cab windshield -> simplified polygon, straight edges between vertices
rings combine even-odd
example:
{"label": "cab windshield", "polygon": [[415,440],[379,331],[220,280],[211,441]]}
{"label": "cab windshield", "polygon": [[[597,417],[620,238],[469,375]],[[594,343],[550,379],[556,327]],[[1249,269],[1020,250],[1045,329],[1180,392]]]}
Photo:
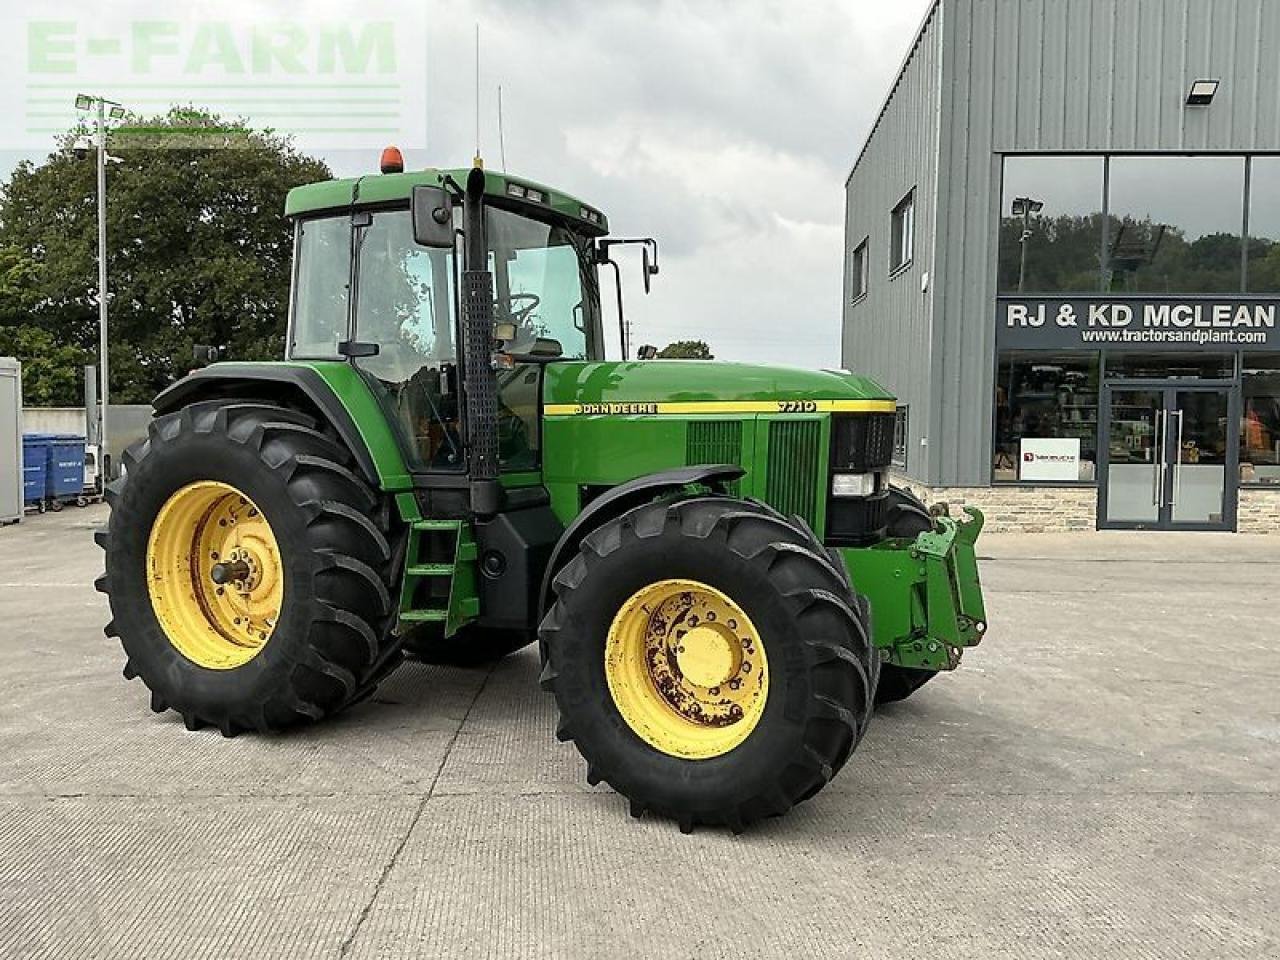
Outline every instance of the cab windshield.
{"label": "cab windshield", "polygon": [[[428,249],[414,244],[410,210],[399,207],[302,220],[297,227],[289,356],[296,359],[341,359],[337,345],[346,339],[378,344],[378,354],[354,361],[370,381],[401,436],[411,469],[463,470],[457,339],[457,269],[453,250]],[[589,239],[559,225],[536,221],[501,208],[485,209],[490,268],[494,276],[496,321],[515,325],[516,336],[509,348],[513,354],[539,358],[587,359],[600,356],[599,300]],[[535,363],[520,363],[498,374],[500,459],[504,470],[535,469],[539,461],[538,401],[542,369]]]}

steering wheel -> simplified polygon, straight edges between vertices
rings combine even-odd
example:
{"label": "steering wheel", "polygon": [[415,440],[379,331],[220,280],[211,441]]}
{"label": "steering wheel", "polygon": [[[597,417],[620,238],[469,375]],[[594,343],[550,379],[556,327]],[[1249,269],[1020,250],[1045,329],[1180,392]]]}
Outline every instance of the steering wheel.
{"label": "steering wheel", "polygon": [[[510,320],[518,326],[523,326],[526,320],[540,304],[540,296],[530,292],[510,293],[508,300],[508,309],[510,316]],[[517,307],[517,302],[524,305]]]}

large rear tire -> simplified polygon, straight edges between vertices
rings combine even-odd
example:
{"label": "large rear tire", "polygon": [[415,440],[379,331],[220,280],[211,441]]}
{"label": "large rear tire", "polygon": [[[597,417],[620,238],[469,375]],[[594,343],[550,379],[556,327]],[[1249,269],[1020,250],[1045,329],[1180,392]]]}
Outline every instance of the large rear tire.
{"label": "large rear tire", "polygon": [[[917,497],[909,491],[895,486],[890,488],[889,494],[887,535],[892,538],[914,538],[920,534],[933,530],[933,522],[927,506]],[[937,675],[937,671],[884,664],[876,694],[876,704],[880,705],[904,700]]]}
{"label": "large rear tire", "polygon": [[724,825],[737,832],[763,817],[779,815],[816,793],[840,770],[868,728],[880,657],[870,640],[866,605],[812,534],[761,504],[717,495],[640,506],[587,535],[579,552],[554,578],[555,602],[541,625],[542,686],[555,695],[561,717],[558,738],[573,741],[586,761],[588,782],[606,781],[629,800],[633,817],[649,812],[673,818],[686,833],[699,824]]}
{"label": "large rear tire", "polygon": [[391,631],[392,528],[388,503],[357,475],[350,452],[309,415],[273,405],[226,400],[197,404],[153,420],[147,438],[124,453],[125,477],[106,488],[112,509],[108,527],[96,536],[106,553],[106,573],[95,585],[108,595],[113,618],[105,633],[120,638],[126,655],[125,678],[139,677],[152,692],[151,709],[179,711],[190,730],[211,723],[228,737],[246,730],[271,731],[330,715],[364,696],[399,662],[399,646]]}

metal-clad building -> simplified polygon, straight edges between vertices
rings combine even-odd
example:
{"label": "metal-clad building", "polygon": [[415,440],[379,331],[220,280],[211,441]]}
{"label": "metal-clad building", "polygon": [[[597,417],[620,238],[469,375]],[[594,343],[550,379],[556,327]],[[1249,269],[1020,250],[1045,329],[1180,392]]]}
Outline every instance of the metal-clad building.
{"label": "metal-clad building", "polygon": [[1269,0],[936,0],[927,15],[847,180],[843,365],[878,377],[901,397],[899,471],[919,486],[957,492],[996,508],[1032,502],[1024,487],[1036,487],[1059,525],[1212,528],[1257,528],[1280,509],[1280,455],[1280,356],[1280,333],[1267,324],[1280,292],[1280,3]]}

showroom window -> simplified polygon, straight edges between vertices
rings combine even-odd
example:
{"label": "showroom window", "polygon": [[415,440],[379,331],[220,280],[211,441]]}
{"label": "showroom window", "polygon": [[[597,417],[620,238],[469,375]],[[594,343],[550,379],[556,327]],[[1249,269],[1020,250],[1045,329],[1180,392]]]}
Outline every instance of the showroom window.
{"label": "showroom window", "polygon": [[868,266],[867,262],[868,244],[868,239],[864,238],[862,242],[855,247],[850,256],[850,266],[851,288],[850,301],[855,302],[861,299],[867,292]]}
{"label": "showroom window", "polygon": [[1251,158],[1249,201],[1247,285],[1249,292],[1272,294],[1280,293],[1280,157],[1269,156]]}
{"label": "showroom window", "polygon": [[1006,293],[1094,292],[1100,288],[1099,262],[1102,245],[1104,158],[1100,156],[1008,156],[1004,162],[999,241],[999,292]]}
{"label": "showroom window", "polygon": [[1280,354],[1266,354],[1252,355],[1247,353],[1242,356],[1242,407],[1240,451],[1240,482],[1246,484],[1280,485]]}
{"label": "showroom window", "polygon": [[1109,222],[1105,269],[1109,291],[1136,293],[1234,293],[1242,290],[1241,260],[1245,159],[1239,156],[1117,156],[1110,159],[1108,210]]}
{"label": "showroom window", "polygon": [[912,190],[894,207],[891,217],[891,242],[889,270],[893,273],[907,266],[911,262],[914,234],[914,190]]}
{"label": "showroom window", "polygon": [[892,465],[902,469],[907,468],[907,458],[909,415],[909,405],[900,405],[896,409],[893,444],[893,450],[891,460]]}
{"label": "showroom window", "polygon": [[1067,355],[1002,352],[999,357],[995,394],[995,435],[992,479],[996,482],[1093,482],[1097,451],[1099,364],[1097,353],[1078,353]]}

